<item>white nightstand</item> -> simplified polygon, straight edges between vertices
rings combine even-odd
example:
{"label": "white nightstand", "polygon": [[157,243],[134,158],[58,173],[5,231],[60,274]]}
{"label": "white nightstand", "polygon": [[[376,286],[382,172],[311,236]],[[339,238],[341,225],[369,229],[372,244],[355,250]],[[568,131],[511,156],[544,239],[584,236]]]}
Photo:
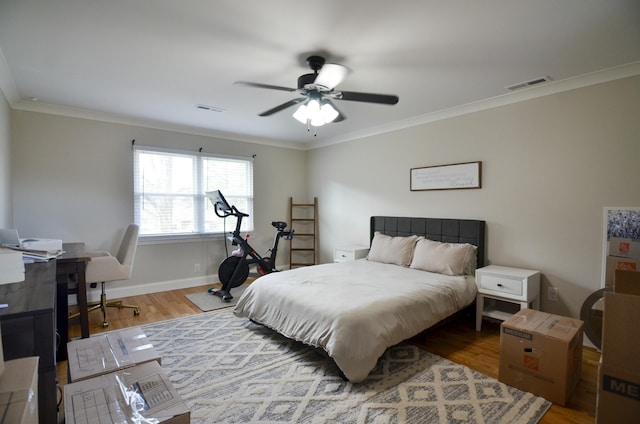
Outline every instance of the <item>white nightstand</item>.
{"label": "white nightstand", "polygon": [[369,252],[369,248],[365,246],[344,246],[335,248],[334,253],[334,262],[342,262],[365,258]]}
{"label": "white nightstand", "polygon": [[499,308],[485,307],[485,299],[494,299],[495,303],[506,302],[519,305],[520,309],[530,308],[539,310],[540,276],[540,271],[492,265],[476,269],[476,283],[478,290],[476,304],[476,330],[480,332],[483,316],[504,320],[511,316],[511,312],[500,310]]}

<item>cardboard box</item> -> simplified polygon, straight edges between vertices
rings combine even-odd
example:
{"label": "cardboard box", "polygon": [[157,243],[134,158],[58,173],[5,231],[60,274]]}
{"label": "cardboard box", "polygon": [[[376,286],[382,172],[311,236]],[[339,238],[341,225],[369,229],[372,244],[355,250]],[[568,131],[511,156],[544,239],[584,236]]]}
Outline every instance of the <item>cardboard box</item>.
{"label": "cardboard box", "polygon": [[604,318],[602,338],[602,351],[601,355],[603,364],[620,368],[633,373],[640,374],[640,324],[640,296],[612,292],[604,292]]}
{"label": "cardboard box", "polygon": [[619,293],[626,294],[630,294],[640,296],[640,272],[625,271],[621,270],[616,270],[614,280],[614,292]]}
{"label": "cardboard box", "polygon": [[634,241],[630,239],[626,238],[609,238],[609,255],[613,256],[631,258],[640,259],[640,242]]}
{"label": "cardboard box", "polygon": [[137,414],[141,417],[139,422],[160,422],[168,424],[188,424],[190,420],[190,412],[169,380],[157,362],[152,361],[93,378],[72,383],[64,386],[64,398],[65,420],[66,424],[71,424],[91,422],[91,417],[109,417],[109,422],[130,423],[127,418]]}
{"label": "cardboard box", "polygon": [[6,368],[2,376],[0,376],[0,415],[2,423],[38,424],[38,369],[39,357],[28,357],[7,361]]}
{"label": "cardboard box", "polygon": [[596,410],[596,423],[601,424],[608,424],[612,423],[621,424],[636,424],[640,422],[640,375],[635,373],[631,373],[617,367],[601,363],[599,368],[598,379],[597,405]]}
{"label": "cardboard box", "polygon": [[160,365],[161,361],[160,356],[139,326],[126,329],[98,335],[83,339],[74,340],[67,344],[69,382],[75,382],[150,361],[157,361]]}
{"label": "cardboard box", "polygon": [[582,354],[583,321],[542,312],[525,308],[501,323],[499,380],[506,384],[538,395],[560,405],[565,405],[571,396],[581,376]]}
{"label": "cardboard box", "polygon": [[637,360],[640,356],[640,328],[637,324],[640,318],[640,273],[636,272],[615,270],[614,292],[604,293],[604,321],[602,337],[602,351],[599,370],[596,416],[596,423],[640,423],[640,364]]}
{"label": "cardboard box", "polygon": [[640,260],[631,258],[626,258],[611,256],[607,256],[606,260],[605,279],[605,286],[609,287],[614,285],[615,274],[616,270],[620,270],[627,271],[636,272],[640,271]]}

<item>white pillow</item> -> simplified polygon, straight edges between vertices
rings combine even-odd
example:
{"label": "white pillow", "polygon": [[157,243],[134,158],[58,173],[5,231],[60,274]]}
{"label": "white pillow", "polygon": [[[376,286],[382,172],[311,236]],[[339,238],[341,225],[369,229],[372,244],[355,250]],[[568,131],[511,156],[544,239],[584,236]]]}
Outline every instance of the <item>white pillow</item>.
{"label": "white pillow", "polygon": [[445,243],[427,239],[423,239],[417,242],[410,268],[448,275],[472,275],[475,269],[476,257],[476,246],[466,243]]}
{"label": "white pillow", "polygon": [[416,242],[422,238],[415,235],[404,237],[396,236],[394,237],[383,234],[379,232],[375,232],[367,259],[371,261],[407,266],[411,263]]}

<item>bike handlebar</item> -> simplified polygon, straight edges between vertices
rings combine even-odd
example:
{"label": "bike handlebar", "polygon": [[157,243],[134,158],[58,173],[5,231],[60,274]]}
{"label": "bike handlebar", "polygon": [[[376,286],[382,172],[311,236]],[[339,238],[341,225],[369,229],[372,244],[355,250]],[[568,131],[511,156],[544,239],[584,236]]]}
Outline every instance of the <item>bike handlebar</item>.
{"label": "bike handlebar", "polygon": [[248,217],[249,215],[245,213],[239,211],[235,206],[231,206],[231,210],[230,212],[226,212],[220,213],[217,204],[216,204],[214,208],[214,211],[217,216],[221,218],[225,218],[229,216],[244,217]]}

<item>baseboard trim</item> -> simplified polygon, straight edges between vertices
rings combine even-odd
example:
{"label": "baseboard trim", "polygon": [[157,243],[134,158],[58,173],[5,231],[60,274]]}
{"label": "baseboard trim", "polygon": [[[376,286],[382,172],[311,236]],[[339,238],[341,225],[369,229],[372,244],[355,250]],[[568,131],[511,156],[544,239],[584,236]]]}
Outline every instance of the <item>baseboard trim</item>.
{"label": "baseboard trim", "polygon": [[[212,285],[220,282],[216,276],[211,275],[184,279],[172,280],[159,282],[131,285],[123,287],[106,288],[108,299],[117,299],[125,297],[136,296],[173,290],[182,289],[206,285]],[[87,294],[88,302],[99,302],[101,291],[99,284],[97,289],[88,289]],[[75,294],[69,297],[69,304],[74,305],[77,303]]]}
{"label": "baseboard trim", "polygon": [[[107,299],[112,300],[134,296],[156,293],[166,291],[209,285],[219,284],[219,280],[217,275],[204,276],[182,279],[132,285],[128,285],[123,287],[116,287],[110,288],[107,284]],[[95,289],[88,289],[87,294],[88,302],[99,302],[101,291],[100,285]],[[68,300],[68,305],[77,305],[77,300],[75,295],[69,295]],[[258,274],[250,273],[249,276],[254,278],[258,277]]]}

